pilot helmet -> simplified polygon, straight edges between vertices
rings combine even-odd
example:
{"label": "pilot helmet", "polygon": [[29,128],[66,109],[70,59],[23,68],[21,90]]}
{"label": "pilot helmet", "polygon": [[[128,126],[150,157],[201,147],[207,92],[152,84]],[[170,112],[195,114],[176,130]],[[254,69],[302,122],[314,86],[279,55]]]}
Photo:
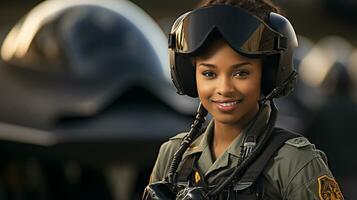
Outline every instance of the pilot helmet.
{"label": "pilot helmet", "polygon": [[292,82],[297,75],[293,68],[293,53],[298,44],[296,36],[293,28],[289,21],[284,17],[276,13],[271,12],[266,22],[252,14],[241,8],[229,5],[209,5],[185,13],[178,18],[173,25],[169,37],[169,56],[172,79],[177,89],[179,94],[185,94],[192,97],[198,97],[195,80],[195,70],[190,58],[194,56],[211,41],[214,36],[218,35],[224,39],[229,45],[233,49],[241,55],[249,57],[264,57],[263,62],[263,67],[262,90],[264,95],[269,96],[274,90],[274,97],[284,96],[290,93],[293,88]]}

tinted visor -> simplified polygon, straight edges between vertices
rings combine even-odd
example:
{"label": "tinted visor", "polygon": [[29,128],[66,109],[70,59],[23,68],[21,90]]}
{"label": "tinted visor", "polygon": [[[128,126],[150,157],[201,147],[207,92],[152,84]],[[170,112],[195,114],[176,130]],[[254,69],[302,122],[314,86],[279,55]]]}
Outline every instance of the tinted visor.
{"label": "tinted visor", "polygon": [[286,48],[286,38],[268,26],[263,21],[242,9],[226,5],[215,5],[197,9],[185,14],[176,21],[169,37],[169,46],[177,53],[189,54],[193,53],[201,47],[205,42],[210,34],[216,29],[234,50],[241,53],[251,55],[270,54],[279,53]]}

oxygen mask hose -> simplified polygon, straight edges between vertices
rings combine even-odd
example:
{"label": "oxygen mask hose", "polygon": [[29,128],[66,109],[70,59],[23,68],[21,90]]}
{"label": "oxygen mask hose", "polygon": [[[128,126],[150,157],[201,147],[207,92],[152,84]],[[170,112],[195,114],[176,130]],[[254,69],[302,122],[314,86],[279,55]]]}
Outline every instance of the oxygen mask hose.
{"label": "oxygen mask hose", "polygon": [[184,153],[195,138],[199,135],[202,125],[205,121],[205,117],[207,114],[207,110],[203,107],[201,103],[200,102],[195,119],[192,125],[191,126],[190,130],[186,136],[181,143],[180,147],[179,148],[174,155],[174,157],[170,166],[169,172],[168,175],[168,182],[174,185],[175,185],[177,176],[177,169]]}

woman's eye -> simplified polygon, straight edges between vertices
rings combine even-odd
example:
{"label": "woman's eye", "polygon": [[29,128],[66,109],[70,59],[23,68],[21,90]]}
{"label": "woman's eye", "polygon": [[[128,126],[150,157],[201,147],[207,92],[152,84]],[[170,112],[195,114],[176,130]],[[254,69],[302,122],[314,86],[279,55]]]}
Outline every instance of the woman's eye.
{"label": "woman's eye", "polygon": [[202,75],[208,78],[213,78],[217,75],[213,72],[207,71],[203,71],[205,72],[202,72]]}
{"label": "woman's eye", "polygon": [[235,78],[236,77],[240,77],[243,78],[249,75],[249,72],[247,71],[238,71],[234,73]]}

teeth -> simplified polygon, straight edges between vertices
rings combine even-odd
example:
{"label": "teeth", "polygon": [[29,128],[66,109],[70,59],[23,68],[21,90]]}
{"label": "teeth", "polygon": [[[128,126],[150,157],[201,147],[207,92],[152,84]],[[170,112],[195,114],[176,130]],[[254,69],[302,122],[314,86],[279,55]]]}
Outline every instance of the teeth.
{"label": "teeth", "polygon": [[220,105],[228,107],[229,106],[233,106],[233,105],[237,104],[237,101],[233,101],[235,102],[220,103]]}

